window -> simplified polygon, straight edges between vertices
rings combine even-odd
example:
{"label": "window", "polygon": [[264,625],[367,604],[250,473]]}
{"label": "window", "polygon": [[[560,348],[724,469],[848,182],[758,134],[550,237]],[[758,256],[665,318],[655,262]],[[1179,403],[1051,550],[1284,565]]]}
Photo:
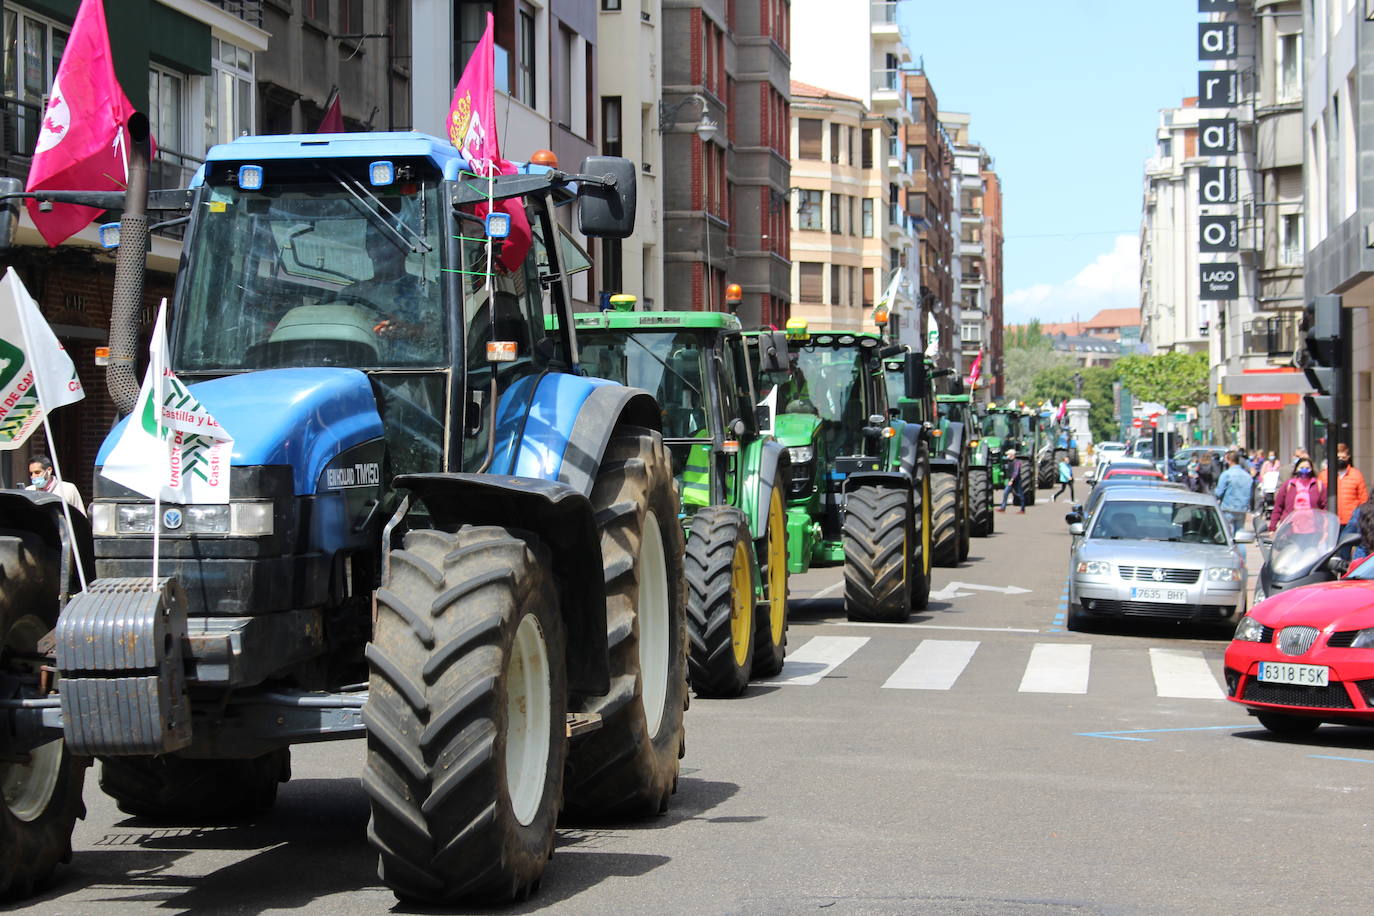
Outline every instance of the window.
{"label": "window", "polygon": [[1158,141],[1159,154],[1160,158],[1167,159],[1172,157],[1172,144],[1171,140],[1166,138]]}
{"label": "window", "polygon": [[967,345],[971,344],[976,345],[981,343],[981,324],[977,322],[966,322],[961,324],[961,342]]}
{"label": "window", "polygon": [[602,122],[602,152],[608,156],[622,156],[622,102],[621,97],[603,97],[601,106]]}
{"label": "window", "polygon": [[823,229],[822,220],[822,210],[823,192],[816,190],[800,190],[799,194],[798,217],[798,229],[804,229],[819,230]]}
{"label": "window", "polygon": [[[253,54],[228,42],[212,39],[212,73],[205,82],[204,101],[204,128],[206,148],[217,143],[225,143],[246,132],[251,133],[255,130],[254,110],[254,61]],[[160,134],[155,134],[161,147],[164,143]]]}
{"label": "window", "polygon": [[830,196],[830,232],[833,234],[838,234],[842,232],[841,219],[842,205],[843,203],[841,195],[832,193]]}
{"label": "window", "polygon": [[340,9],[339,34],[348,35],[361,34],[368,31],[363,16],[363,0],[341,0]]}
{"label": "window", "polygon": [[840,164],[841,136],[841,125],[832,123],[830,126],[830,152],[829,161],[833,164]]}
{"label": "window", "polygon": [[1279,258],[1280,264],[1287,266],[1300,266],[1303,262],[1304,255],[1302,233],[1302,218],[1300,214],[1284,214],[1280,216],[1279,235],[1279,243],[1280,247]]}
{"label": "window", "polygon": [[183,76],[158,68],[149,68],[149,114],[150,126],[159,148],[159,156],[164,152],[183,152],[186,148],[183,129],[184,125],[183,113],[184,81]]}
{"label": "window", "polygon": [[798,118],[798,158],[819,161],[822,157],[822,121],[818,119],[804,118]]}
{"label": "window", "polygon": [[863,268],[862,277],[862,283],[863,303],[864,307],[871,307],[874,303],[874,295],[875,273],[873,268]]}
{"label": "window", "polygon": [[536,63],[537,59],[536,24],[536,14],[534,8],[521,2],[517,15],[517,44],[515,81],[513,94],[519,100],[531,108],[536,107],[537,101]]}
{"label": "window", "polygon": [[622,10],[621,0],[601,0],[600,9],[603,11],[614,12]]}
{"label": "window", "polygon": [[873,130],[869,129],[865,129],[861,131],[861,146],[862,168],[867,169],[873,168]]}
{"label": "window", "polygon": [[874,199],[865,197],[862,201],[862,236],[866,238],[870,238],[874,237]]}
{"label": "window", "polygon": [[330,0],[303,0],[302,9],[303,16],[308,19],[320,22],[327,22],[329,15],[329,6]]}
{"label": "window", "polygon": [[18,133],[10,142],[26,155],[36,146],[38,129],[43,113],[43,108],[68,37],[67,30],[52,21],[6,8],[0,25],[3,29],[3,89],[0,94],[21,100],[28,107],[19,107],[15,127]]}
{"label": "window", "polygon": [[558,30],[558,39],[561,52],[561,64],[564,69],[563,78],[555,81],[558,92],[556,109],[554,115],[556,122],[565,129],[571,130],[573,118],[573,79],[572,68],[576,39],[575,34],[568,28],[560,26]]}
{"label": "window", "polygon": [[856,237],[859,233],[859,227],[856,218],[855,206],[857,199],[853,197],[847,197],[848,223],[848,234]]}
{"label": "window", "polygon": [[824,265],[817,262],[800,262],[798,266],[799,272],[799,298],[804,301],[818,303],[822,301],[823,269]]}
{"label": "window", "polygon": [[830,270],[830,287],[828,304],[832,306],[837,306],[841,305],[840,297],[841,279],[842,268],[832,264]]}
{"label": "window", "polygon": [[854,267],[848,267],[845,271],[847,280],[846,299],[847,304],[851,305],[857,305],[858,301],[857,297],[858,289],[857,285],[858,279],[857,269]]}
{"label": "window", "polygon": [[1282,34],[1278,38],[1277,97],[1278,102],[1292,102],[1301,101],[1302,81],[1301,34]]}

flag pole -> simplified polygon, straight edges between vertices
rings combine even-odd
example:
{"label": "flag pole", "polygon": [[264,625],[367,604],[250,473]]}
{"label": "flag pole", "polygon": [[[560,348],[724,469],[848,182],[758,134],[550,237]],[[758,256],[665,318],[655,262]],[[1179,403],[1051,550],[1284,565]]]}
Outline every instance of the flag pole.
{"label": "flag pole", "polygon": [[[161,447],[163,439],[164,369],[162,362],[162,347],[154,344],[151,348],[151,369],[154,377],[152,396],[154,407],[156,440]],[[163,463],[154,497],[154,513],[151,521],[152,531],[152,554],[151,591],[157,592],[159,567],[161,515],[161,500],[162,484],[167,474],[166,462]],[[165,319],[166,297],[161,302],[153,334],[165,333]],[[132,415],[127,422],[133,423],[140,419]]]}
{"label": "flag pole", "polygon": [[[54,440],[49,421],[49,411],[44,402],[42,389],[39,380],[41,373],[33,371],[34,394],[41,411],[41,422],[44,429],[55,479],[60,487],[63,480]],[[82,592],[87,589],[87,580],[80,549],[71,517],[70,505],[64,497],[59,493],[65,522]],[[22,302],[17,302],[17,312],[25,350],[31,357],[36,358],[36,351],[32,342]]]}

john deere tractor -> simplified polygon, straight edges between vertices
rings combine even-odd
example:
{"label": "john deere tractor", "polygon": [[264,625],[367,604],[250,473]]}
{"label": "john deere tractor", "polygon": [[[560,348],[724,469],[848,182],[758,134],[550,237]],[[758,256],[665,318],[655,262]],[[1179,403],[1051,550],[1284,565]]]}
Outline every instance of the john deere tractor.
{"label": "john deere tractor", "polygon": [[1039,489],[1053,488],[1057,481],[1057,449],[1059,438],[1059,427],[1053,416],[1053,411],[1048,408],[1043,408],[1030,416],[1034,431],[1034,452],[1036,484]]}
{"label": "john deere tractor", "polygon": [[[937,566],[954,567],[968,557],[972,515],[966,447],[967,432],[963,422],[942,420],[937,412],[934,387],[953,373],[950,369],[937,370],[930,361],[903,347],[903,352],[885,359],[884,366],[890,404],[894,405],[893,413],[904,422],[926,427],[932,440],[929,462],[931,473],[932,562]],[[925,373],[924,383],[918,386],[908,383],[917,371]],[[913,367],[912,377],[906,372],[909,365]]]}
{"label": "john deere tractor", "polygon": [[1003,406],[990,406],[983,416],[984,440],[988,446],[993,487],[999,489],[1007,487],[1010,462],[1007,457],[1008,452],[1014,450],[1021,459],[1020,484],[1021,492],[1027,506],[1035,503],[1035,482],[1033,472],[1033,455],[1029,452],[1032,442],[1027,421],[1020,406],[1013,403]]}
{"label": "john deere tractor", "polygon": [[959,424],[963,429],[964,451],[968,481],[968,514],[970,534],[975,537],[987,537],[993,533],[994,525],[992,470],[988,444],[983,434],[981,421],[972,404],[972,397],[966,393],[938,395],[936,399],[941,426]]}
{"label": "john deere tractor", "polygon": [[689,671],[693,690],[701,697],[733,697],[743,692],[751,676],[772,676],[781,670],[785,654],[787,619],[787,572],[784,491],[791,473],[788,451],[759,429],[772,423],[766,409],[760,419],[750,362],[736,317],[716,312],[633,312],[634,297],[616,296],[613,310],[577,315],[575,324],[581,347],[581,367],[591,374],[653,393],[662,409],[663,437],[671,455],[681,497],[681,516],[687,535],[684,567],[688,590]]}
{"label": "john deere tractor", "polygon": [[[882,357],[894,355],[877,335],[845,332],[810,333],[805,322],[793,318],[787,329],[788,358],[784,364],[775,332],[755,336],[755,345],[771,352],[771,363],[761,353],[762,383],[778,401],[777,435],[793,457],[788,496],[790,569],[801,571],[812,565],[846,564],[846,612],[852,620],[902,620],[928,602],[931,563],[930,472],[928,439],[922,425],[889,418]],[[914,384],[929,384],[922,370]]]}

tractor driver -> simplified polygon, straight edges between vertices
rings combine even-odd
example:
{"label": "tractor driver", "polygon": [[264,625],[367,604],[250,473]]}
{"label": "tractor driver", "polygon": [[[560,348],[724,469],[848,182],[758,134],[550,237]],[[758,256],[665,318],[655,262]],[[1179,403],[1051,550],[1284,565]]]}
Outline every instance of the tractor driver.
{"label": "tractor driver", "polygon": [[372,330],[381,339],[390,342],[391,361],[407,364],[437,363],[443,360],[438,344],[444,339],[440,291],[437,283],[417,276],[407,271],[408,245],[392,234],[369,222],[365,232],[365,245],[373,270],[372,277],[354,283],[345,289],[345,295],[363,300],[380,315]]}

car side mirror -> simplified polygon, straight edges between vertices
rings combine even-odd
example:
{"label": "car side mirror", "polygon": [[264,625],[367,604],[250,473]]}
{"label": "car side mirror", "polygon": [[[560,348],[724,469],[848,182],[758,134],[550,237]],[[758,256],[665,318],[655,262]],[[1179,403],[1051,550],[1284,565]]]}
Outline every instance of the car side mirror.
{"label": "car side mirror", "polygon": [[637,202],[637,172],[634,162],[623,157],[591,156],[583,160],[580,171],[581,175],[603,179],[598,183],[583,181],[578,182],[578,217],[580,230],[584,236],[596,238],[626,238],[633,234]]}
{"label": "car side mirror", "polygon": [[1326,566],[1329,571],[1338,577],[1342,576],[1347,572],[1349,565],[1347,561],[1337,556],[1332,556],[1327,561]]}
{"label": "car side mirror", "polygon": [[1085,532],[1085,526],[1080,522],[1074,522],[1069,525],[1069,534],[1076,536],[1082,536]]}
{"label": "car side mirror", "polygon": [[1238,544],[1247,544],[1254,543],[1256,539],[1254,533],[1247,529],[1238,530],[1234,535],[1234,542]]}
{"label": "car side mirror", "polygon": [[1065,522],[1070,525],[1082,523],[1083,519],[1081,512],[1074,510],[1076,511],[1071,511],[1065,515]]}

